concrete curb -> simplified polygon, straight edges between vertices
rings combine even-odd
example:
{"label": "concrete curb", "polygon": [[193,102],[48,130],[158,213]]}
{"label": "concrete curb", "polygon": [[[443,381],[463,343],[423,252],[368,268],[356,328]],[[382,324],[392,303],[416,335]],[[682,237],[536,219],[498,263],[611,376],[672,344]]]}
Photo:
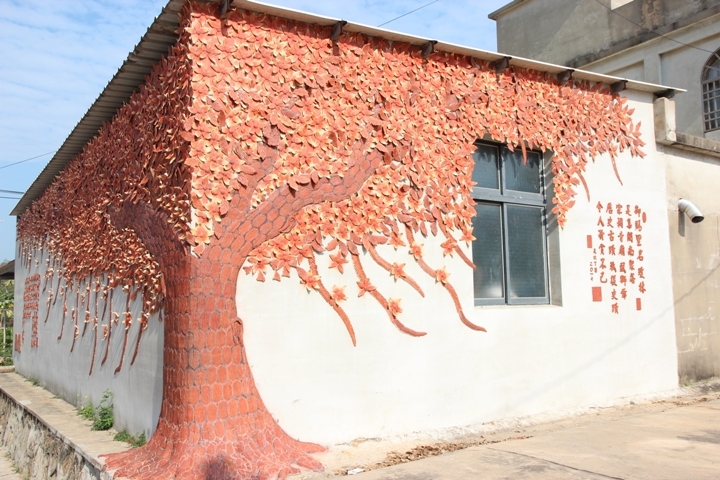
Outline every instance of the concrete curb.
{"label": "concrete curb", "polygon": [[[17,373],[7,373],[0,376],[0,402],[7,403],[12,407],[19,408],[27,419],[22,421],[23,428],[30,428],[33,421],[37,422],[52,437],[69,446],[88,468],[98,473],[87,478],[112,479],[112,473],[103,471],[104,462],[100,455],[128,450],[130,446],[126,443],[114,441],[112,431],[99,432],[91,430],[88,422],[79,418],[75,407],[41,387],[33,385]],[[5,431],[8,427],[8,424],[0,426],[3,440],[5,440]],[[9,448],[17,446],[5,445]]]}

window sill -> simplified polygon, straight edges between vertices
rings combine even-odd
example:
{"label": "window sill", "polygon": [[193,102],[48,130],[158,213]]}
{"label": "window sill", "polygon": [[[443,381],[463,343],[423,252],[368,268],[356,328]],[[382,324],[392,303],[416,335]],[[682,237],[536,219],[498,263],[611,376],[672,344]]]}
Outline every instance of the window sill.
{"label": "window sill", "polygon": [[534,308],[532,309],[541,308],[562,308],[562,305],[560,305],[549,303],[545,303],[541,304],[502,304],[498,304],[476,305],[473,307],[477,310],[492,309],[500,309],[511,308],[515,309],[522,308]]}

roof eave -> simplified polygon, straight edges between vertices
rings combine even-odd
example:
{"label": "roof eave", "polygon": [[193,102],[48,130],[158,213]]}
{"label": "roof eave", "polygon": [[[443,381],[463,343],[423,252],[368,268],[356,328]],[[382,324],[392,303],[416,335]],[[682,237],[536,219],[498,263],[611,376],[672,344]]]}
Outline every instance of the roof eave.
{"label": "roof eave", "polygon": [[0,266],[0,279],[4,280],[9,279],[14,279],[14,270],[15,260],[11,260],[1,265]]}

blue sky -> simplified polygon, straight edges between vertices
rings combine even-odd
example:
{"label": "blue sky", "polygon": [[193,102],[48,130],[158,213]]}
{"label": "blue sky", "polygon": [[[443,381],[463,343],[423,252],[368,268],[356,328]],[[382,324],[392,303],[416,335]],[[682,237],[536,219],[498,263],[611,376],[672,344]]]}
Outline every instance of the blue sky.
{"label": "blue sky", "polygon": [[[51,154],[13,166],[8,165],[57,150],[118,69],[165,4],[167,0],[3,0],[0,10],[0,190],[26,191],[51,158]],[[495,23],[487,18],[488,14],[506,4],[510,0],[438,0],[428,5],[431,0],[272,0],[268,3],[374,26],[379,25],[420,7],[424,8],[383,26],[391,30],[487,50],[496,50]],[[18,200],[0,198],[0,261],[13,259],[15,250],[15,218],[8,215]],[[0,197],[19,196],[0,192]]]}

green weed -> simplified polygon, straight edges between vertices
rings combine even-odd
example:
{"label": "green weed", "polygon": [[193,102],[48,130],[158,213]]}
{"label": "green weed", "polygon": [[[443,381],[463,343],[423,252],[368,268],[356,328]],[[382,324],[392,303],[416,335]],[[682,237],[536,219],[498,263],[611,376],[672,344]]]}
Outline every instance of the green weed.
{"label": "green weed", "polygon": [[130,443],[135,447],[139,447],[147,443],[147,440],[144,432],[141,432],[136,438],[135,436],[135,440]]}
{"label": "green weed", "polygon": [[97,406],[93,405],[89,400],[82,407],[78,408],[78,415],[88,420],[92,421],[91,429],[101,431],[108,430],[113,426],[114,420],[114,407],[112,401],[114,394],[107,389],[106,389],[103,394],[101,401]]}
{"label": "green weed", "polygon": [[84,406],[78,409],[78,414],[82,417],[88,420],[94,420],[95,416],[95,407],[89,402],[87,402]]}
{"label": "green weed", "polygon": [[113,426],[114,420],[114,407],[112,401],[113,393],[106,389],[103,394],[101,401],[95,410],[95,419],[91,429],[95,430],[108,430]]}
{"label": "green weed", "polygon": [[126,429],[125,429],[116,434],[113,439],[116,441],[120,441],[129,443],[132,438],[132,436],[128,433]]}
{"label": "green weed", "polygon": [[114,440],[118,441],[122,441],[128,443],[134,447],[139,447],[147,443],[146,437],[144,432],[137,436],[130,435],[126,430],[122,430],[124,431],[119,432],[114,436]]}

